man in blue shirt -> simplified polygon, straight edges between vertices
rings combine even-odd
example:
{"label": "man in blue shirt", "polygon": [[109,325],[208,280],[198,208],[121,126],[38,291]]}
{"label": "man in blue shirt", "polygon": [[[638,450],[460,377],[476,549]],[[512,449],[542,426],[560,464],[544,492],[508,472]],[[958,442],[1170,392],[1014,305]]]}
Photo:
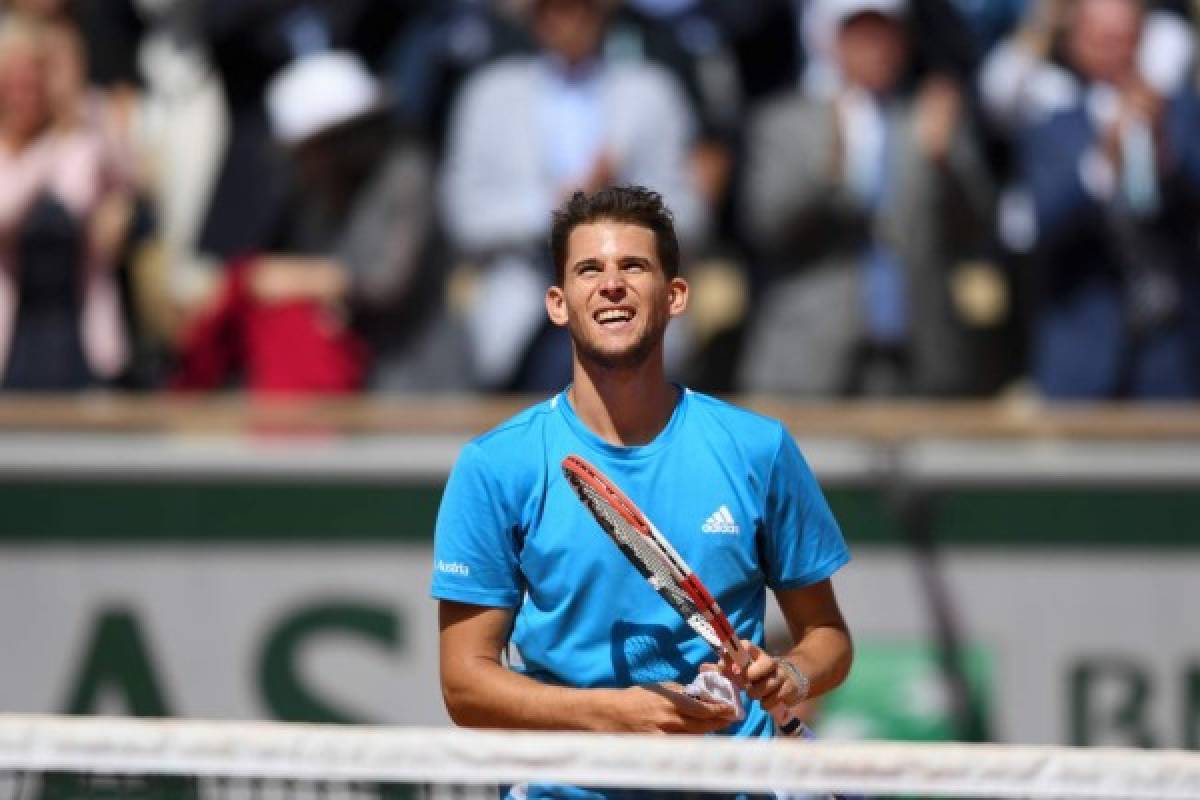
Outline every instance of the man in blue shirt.
{"label": "man in blue shirt", "polygon": [[[449,478],[437,522],[432,593],[439,601],[442,690],[450,716],[461,725],[512,728],[774,735],[769,710],[826,692],[844,681],[851,661],[851,640],[836,601],[830,576],[850,558],[837,525],[797,446],[780,423],[667,382],[663,365],[663,338],[669,320],[686,309],[689,287],[678,274],[679,254],[671,216],[656,193],[637,187],[616,187],[588,195],[577,192],[555,216],[550,242],[557,276],[545,295],[549,318],[569,331],[573,344],[573,383],[564,391],[467,444]],[[744,670],[725,662],[719,668],[755,701],[739,721],[729,705],[690,696],[680,689],[715,658],[706,644],[662,601],[579,503],[559,469],[563,457],[578,453],[611,477],[659,528],[715,595],[754,659]],[[766,588],[774,591],[795,644],[779,658],[763,652]]]}

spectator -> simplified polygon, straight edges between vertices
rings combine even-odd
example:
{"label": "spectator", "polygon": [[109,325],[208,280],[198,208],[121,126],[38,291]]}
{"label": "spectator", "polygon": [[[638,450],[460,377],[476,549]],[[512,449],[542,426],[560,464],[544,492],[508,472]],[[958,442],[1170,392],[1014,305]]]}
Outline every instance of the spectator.
{"label": "spectator", "polygon": [[[389,37],[398,31],[406,16],[395,0],[206,0],[199,6],[200,21],[213,64],[220,76],[228,113],[228,139],[200,235],[200,249],[222,260],[263,246],[284,212],[285,169],[274,147],[263,101],[266,85],[279,70],[297,58],[332,49],[352,49],[356,43],[372,50],[381,49],[373,34],[386,30]],[[364,22],[375,22],[372,36],[363,30]]]}
{"label": "spectator", "polygon": [[748,236],[767,263],[767,284],[749,324],[740,377],[741,389],[823,394],[963,393],[972,387],[974,367],[970,344],[951,294],[952,271],[985,240],[990,211],[991,185],[966,122],[960,89],[946,76],[930,76],[912,97],[901,83],[909,62],[903,0],[823,0],[819,11],[834,28],[834,52],[842,87],[828,100],[793,92],[761,108],[750,123],[742,211]]}
{"label": "spectator", "polygon": [[[722,8],[704,0],[630,0],[615,10],[603,47],[607,59],[646,60],[666,68],[677,80],[688,98],[690,110],[699,123],[698,137],[691,147],[694,179],[713,215],[719,213],[726,201],[741,96],[726,19],[722,17]],[[724,12],[733,17],[737,12]]]}
{"label": "spectator", "polygon": [[52,92],[66,99],[63,112],[77,117],[71,121],[95,130],[103,136],[111,166],[132,183],[136,177],[133,119],[136,115],[138,77],[134,66],[141,23],[131,4],[132,0],[114,0],[103,5],[66,0],[8,0],[6,5],[11,15],[44,28],[51,40],[49,46]]}
{"label": "spectator", "polygon": [[696,128],[680,86],[661,68],[640,62],[606,62],[601,55],[607,4],[602,0],[534,0],[529,18],[540,53],[509,58],[481,69],[464,87],[451,121],[441,200],[452,243],[483,267],[466,318],[479,383],[484,387],[536,389],[563,385],[569,378],[569,351],[562,337],[547,340],[562,346],[544,351],[531,348],[547,326],[542,296],[551,276],[542,251],[550,212],[571,189],[593,191],[611,183],[639,183],[659,191],[674,210],[682,239],[694,245],[706,229],[706,210],[689,172],[689,154]]}
{"label": "spectator", "polygon": [[0,386],[7,389],[48,390],[76,389],[116,377],[128,359],[119,295],[112,268],[125,235],[128,192],[112,169],[104,137],[85,123],[78,81],[51,66],[71,63],[70,41],[49,27],[14,14],[0,23],[0,183],[5,187],[0,199]]}
{"label": "spectator", "polygon": [[234,365],[243,367],[251,390],[297,392],[344,392],[367,384],[380,389],[441,390],[463,388],[465,369],[453,329],[443,312],[443,282],[434,257],[433,211],[428,201],[431,184],[429,160],[423,147],[409,137],[396,137],[381,89],[359,58],[342,51],[307,56],[284,69],[268,86],[267,103],[273,134],[284,147],[294,178],[283,223],[263,252],[237,260],[215,305],[200,317],[189,334],[178,388],[211,388],[225,381]]}
{"label": "spectator", "polygon": [[1192,397],[1200,390],[1197,267],[1200,263],[1195,224],[1200,208],[1200,104],[1190,83],[1163,94],[1138,67],[1139,50],[1148,20],[1137,0],[1078,0],[1066,22],[1063,55],[1077,78],[1052,112],[1025,126],[1021,137],[1021,170],[1033,200],[1037,233],[1037,281],[1032,338],[1033,375],[1043,392],[1054,398]]}
{"label": "spectator", "polygon": [[[980,96],[990,123],[1000,131],[1010,133],[1056,109],[1064,97],[1070,97],[1076,79],[1069,64],[1060,63],[1059,58],[1064,32],[1074,0],[1031,0],[1018,30],[992,49],[982,65],[979,78]],[[1137,70],[1161,94],[1172,94],[1187,80],[1195,59],[1195,40],[1184,19],[1175,11],[1151,10],[1146,17],[1136,56]]]}

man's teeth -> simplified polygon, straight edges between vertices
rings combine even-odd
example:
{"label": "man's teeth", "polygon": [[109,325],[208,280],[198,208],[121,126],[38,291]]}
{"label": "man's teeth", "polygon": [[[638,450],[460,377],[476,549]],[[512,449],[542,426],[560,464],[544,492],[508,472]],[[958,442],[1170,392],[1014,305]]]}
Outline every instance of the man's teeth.
{"label": "man's teeth", "polygon": [[628,311],[620,309],[609,309],[598,312],[597,316],[597,320],[602,323],[615,321],[619,321],[632,319],[632,313]]}

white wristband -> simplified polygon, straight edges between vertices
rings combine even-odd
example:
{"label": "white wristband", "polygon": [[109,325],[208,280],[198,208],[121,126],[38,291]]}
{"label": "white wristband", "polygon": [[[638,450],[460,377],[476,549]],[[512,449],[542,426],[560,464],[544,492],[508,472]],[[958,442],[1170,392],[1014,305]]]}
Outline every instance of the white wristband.
{"label": "white wristband", "polygon": [[789,674],[799,690],[799,701],[808,698],[811,687],[809,678],[792,662],[784,658],[777,658],[776,660],[781,667]]}

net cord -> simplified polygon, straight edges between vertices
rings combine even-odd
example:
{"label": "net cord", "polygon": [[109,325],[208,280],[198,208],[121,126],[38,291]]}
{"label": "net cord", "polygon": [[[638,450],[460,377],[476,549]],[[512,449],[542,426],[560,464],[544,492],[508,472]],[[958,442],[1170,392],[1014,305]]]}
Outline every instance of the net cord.
{"label": "net cord", "polygon": [[1200,798],[1200,752],[941,743],[852,743],[607,734],[488,731],[447,728],[344,726],[283,723],[42,716],[0,714],[0,772],[58,771],[118,775],[132,774],[323,781],[360,781],[473,785],[528,782],[555,782],[589,786],[712,791],[777,791],[923,795],[947,797],[1107,798],[1178,800]]}

